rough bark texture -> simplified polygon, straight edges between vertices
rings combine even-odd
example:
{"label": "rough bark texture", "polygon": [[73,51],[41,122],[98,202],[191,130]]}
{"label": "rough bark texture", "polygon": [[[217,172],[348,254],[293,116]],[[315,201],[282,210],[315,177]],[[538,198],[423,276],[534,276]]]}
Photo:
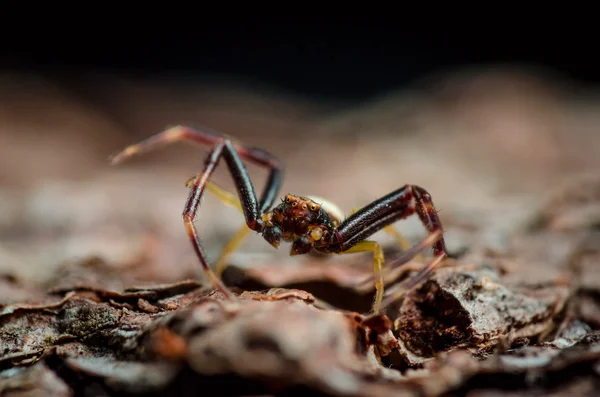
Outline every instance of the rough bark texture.
{"label": "rough bark texture", "polygon": [[[593,99],[566,97],[550,83],[525,76],[489,72],[469,77],[446,77],[441,90],[401,93],[357,109],[345,109],[206,85],[199,87],[141,87],[131,83],[92,85],[73,94],[38,80],[6,76],[0,103],[0,198],[0,396],[252,396],[274,395],[371,396],[555,396],[594,395],[600,388],[600,267],[598,105]],[[230,302],[206,285],[182,225],[181,213],[187,192],[183,184],[201,166],[203,153],[152,154],[116,169],[107,167],[107,155],[168,125],[188,120],[209,126],[276,153],[286,161],[285,191],[328,197],[348,212],[406,183],[417,183],[431,192],[443,222],[451,257],[433,276],[392,304],[383,315],[369,315],[375,287],[363,281],[372,274],[371,254],[289,257],[284,246],[278,252],[254,235],[230,257],[223,278],[238,297]],[[211,261],[243,223],[243,216],[207,195],[196,223]],[[390,291],[432,259],[426,251],[385,280]],[[395,226],[413,243],[423,237],[423,227],[411,218]],[[388,261],[402,250],[383,232],[373,237],[383,244]],[[214,178],[230,190],[230,179],[220,167]],[[249,167],[257,186],[263,181],[256,168]],[[95,95],[86,107],[81,96],[84,91]],[[35,104],[37,118],[24,117]]]}

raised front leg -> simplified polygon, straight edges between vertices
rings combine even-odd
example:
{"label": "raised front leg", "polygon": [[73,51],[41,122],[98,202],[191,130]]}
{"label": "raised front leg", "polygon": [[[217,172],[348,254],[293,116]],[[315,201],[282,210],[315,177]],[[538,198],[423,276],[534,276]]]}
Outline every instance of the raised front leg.
{"label": "raised front leg", "polygon": [[[278,160],[265,151],[234,144],[230,139],[221,138],[208,133],[191,129],[187,127],[175,127],[147,139],[137,144],[130,146],[112,158],[113,165],[131,156],[151,149],[163,144],[180,140],[186,140],[194,142],[214,145],[211,151],[206,157],[203,171],[187,182],[190,191],[182,214],[187,233],[203,269],[216,289],[220,290],[226,297],[232,298],[233,296],[211,269],[198,236],[194,223],[203,194],[216,167],[222,157],[225,159],[235,184],[241,206],[248,228],[257,232],[261,232],[263,227],[261,216],[264,207],[270,207],[279,190],[281,168]],[[254,188],[241,157],[268,167],[271,171],[261,201],[258,201]]]}
{"label": "raised front leg", "polygon": [[[184,142],[206,146],[207,145],[212,146],[225,139],[224,137],[214,132],[207,129],[197,129],[186,126],[174,126],[164,131],[154,135],[136,144],[128,146],[127,148],[111,157],[111,161],[113,165],[121,162],[133,156],[151,151],[171,143],[180,142]],[[272,206],[276,198],[280,188],[283,166],[280,160],[272,154],[261,149],[246,146],[227,137],[227,139],[235,149],[240,158],[260,166],[267,168],[270,172],[265,186],[259,202],[259,211],[262,213]]]}

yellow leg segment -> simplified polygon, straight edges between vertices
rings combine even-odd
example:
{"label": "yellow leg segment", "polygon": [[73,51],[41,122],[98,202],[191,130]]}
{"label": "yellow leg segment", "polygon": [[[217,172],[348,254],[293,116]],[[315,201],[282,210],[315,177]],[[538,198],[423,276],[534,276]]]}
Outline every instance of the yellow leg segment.
{"label": "yellow leg segment", "polygon": [[[403,237],[401,233],[396,230],[392,225],[389,225],[384,228],[384,231],[394,238],[399,246],[401,247],[403,251],[407,251],[411,248],[411,244]],[[423,261],[422,255],[419,253],[414,257],[419,261]],[[350,216],[360,209],[359,208],[355,208],[350,212]]]}
{"label": "yellow leg segment", "polygon": [[227,244],[221,252],[216,264],[215,273],[220,279],[226,267],[226,261],[229,256],[240,246],[248,235],[251,229],[244,224],[236,233],[233,238],[229,240]]}
{"label": "yellow leg segment", "polygon": [[[226,260],[243,242],[251,230],[244,224],[236,233],[232,239],[227,244],[221,252],[215,266],[215,274],[220,279],[226,267]],[[237,196],[225,190],[216,184],[209,181],[206,186],[208,191],[214,195],[226,204],[238,209],[241,212],[243,212],[241,204]],[[186,187],[189,187],[194,178],[192,178],[186,182]]]}
{"label": "yellow leg segment", "polygon": [[384,281],[382,272],[384,261],[384,255],[383,250],[379,244],[373,241],[366,240],[368,241],[363,241],[355,245],[351,248],[341,253],[344,254],[362,252],[366,252],[368,251],[373,252],[374,270],[376,293],[373,306],[373,311],[375,314],[379,314],[382,300],[384,295]]}
{"label": "yellow leg segment", "polygon": [[[208,180],[206,187],[209,192],[213,194],[222,201],[226,204],[238,209],[241,213],[243,211],[238,197],[222,188],[216,184]],[[186,183],[186,187],[190,188],[193,181],[196,177],[191,177]]]}

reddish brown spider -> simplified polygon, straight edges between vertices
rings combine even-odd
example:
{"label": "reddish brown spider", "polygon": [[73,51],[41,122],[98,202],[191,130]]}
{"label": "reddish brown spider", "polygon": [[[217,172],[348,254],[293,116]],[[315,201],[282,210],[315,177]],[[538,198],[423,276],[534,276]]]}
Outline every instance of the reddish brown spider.
{"label": "reddish brown spider", "polygon": [[[175,126],[128,147],[111,158],[114,165],[129,157],[171,142],[182,141],[213,146],[206,159],[203,171],[186,183],[190,191],[183,213],[184,224],[203,269],[215,287],[231,300],[234,296],[211,269],[197,234],[194,222],[205,188],[209,189],[224,201],[240,208],[245,217],[246,224],[234,240],[234,244],[224,251],[229,252],[239,243],[247,231],[252,230],[262,235],[273,247],[278,248],[281,241],[292,242],[290,255],[306,254],[313,250],[323,253],[373,252],[376,283],[376,294],[373,309],[377,314],[382,308],[384,286],[382,273],[383,261],[383,252],[378,243],[366,239],[397,221],[416,213],[428,231],[428,236],[418,244],[409,249],[391,265],[397,266],[411,259],[423,249],[431,245],[435,258],[409,281],[405,289],[411,288],[428,277],[447,256],[441,224],[429,193],[419,186],[406,185],[376,200],[346,217],[333,205],[316,198],[288,194],[271,210],[279,191],[283,166],[279,159],[264,150],[243,145],[230,138],[221,136],[207,130],[199,130],[184,126]],[[235,197],[212,184],[209,179],[223,156],[228,166],[237,190],[239,202]],[[259,200],[242,159],[266,167],[270,171],[266,185]]]}

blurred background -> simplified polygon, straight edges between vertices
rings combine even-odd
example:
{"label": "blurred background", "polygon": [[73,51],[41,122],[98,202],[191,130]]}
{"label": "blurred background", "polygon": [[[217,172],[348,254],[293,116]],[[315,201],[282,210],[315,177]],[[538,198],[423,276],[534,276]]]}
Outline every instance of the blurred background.
{"label": "blurred background", "polygon": [[[188,192],[183,183],[201,170],[206,150],[179,143],[110,167],[108,156],[175,123],[208,127],[269,151],[285,160],[286,167],[282,193],[311,194],[326,197],[348,212],[410,182],[430,191],[446,227],[448,243],[454,253],[476,243],[498,248],[515,229],[543,209],[549,197],[563,185],[600,175],[600,64],[594,54],[598,34],[582,33],[572,38],[561,31],[436,33],[429,30],[400,30],[397,24],[308,23],[304,25],[265,23],[227,23],[206,18],[197,23],[118,30],[109,23],[95,28],[77,20],[51,21],[33,31],[12,29],[3,36],[0,56],[0,274],[14,280],[45,280],[66,264],[97,256],[116,268],[143,264],[145,278],[164,281],[198,276],[199,269],[180,217]],[[243,216],[207,194],[196,223],[212,261],[243,222]],[[276,252],[258,236],[251,236],[230,261],[242,265],[256,264],[265,256],[286,258],[288,246]],[[591,216],[589,212],[553,220],[553,227],[564,230],[578,226]],[[396,227],[414,242],[425,234],[419,222],[411,218]],[[261,190],[267,174],[253,165],[248,166],[257,190]],[[214,180],[231,190],[233,185],[225,167],[220,167]]]}

